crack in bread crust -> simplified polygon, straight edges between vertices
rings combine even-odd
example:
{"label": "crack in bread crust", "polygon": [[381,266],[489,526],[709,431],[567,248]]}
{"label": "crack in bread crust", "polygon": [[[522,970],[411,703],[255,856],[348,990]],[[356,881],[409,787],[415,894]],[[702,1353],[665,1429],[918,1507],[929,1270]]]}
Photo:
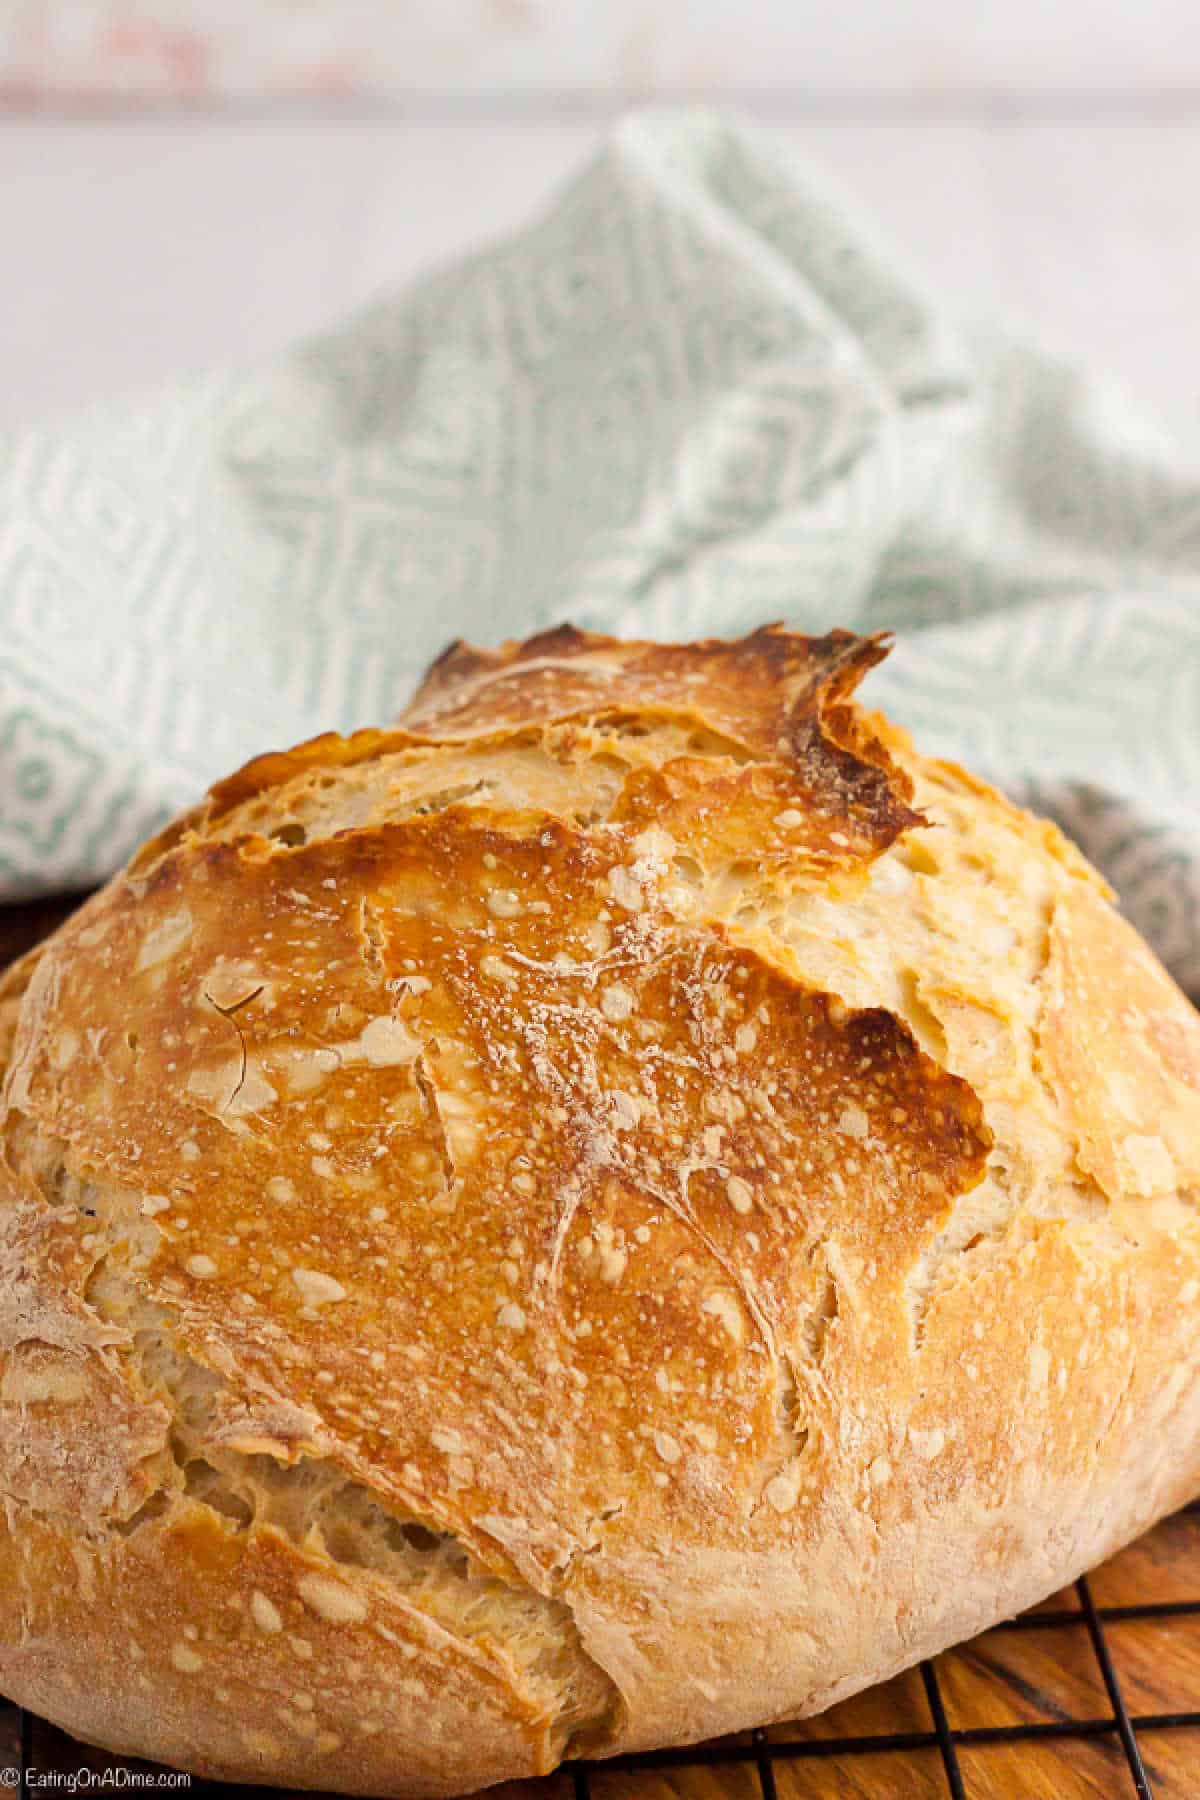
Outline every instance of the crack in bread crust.
{"label": "crack in bread crust", "polygon": [[[74,1174],[63,1142],[45,1139],[26,1120],[9,1118],[9,1172],[47,1226],[86,1224],[76,1268],[79,1305],[65,1285],[44,1315],[23,1317],[9,1350],[0,1407],[3,1497],[11,1515],[78,1532],[89,1553],[103,1554],[106,1545],[156,1537],[199,1506],[226,1537],[279,1533],[353,1596],[362,1570],[372,1590],[384,1582],[393,1603],[445,1630],[545,1739],[539,1760],[548,1768],[580,1740],[599,1744],[620,1710],[620,1696],[606,1674],[583,1649],[568,1606],[520,1580],[503,1554],[483,1561],[435,1519],[386,1504],[385,1492],[348,1472],[317,1415],[266,1389],[250,1391],[184,1349],[175,1312],[147,1296],[146,1272],[154,1263],[161,1235],[134,1192]],[[56,1452],[58,1425],[39,1431],[38,1407],[47,1401],[81,1408],[112,1442],[77,1438],[70,1446],[74,1476]]]}
{"label": "crack in bread crust", "polygon": [[295,1432],[312,1430],[313,1421],[278,1400],[236,1393],[225,1379],[190,1358],[175,1338],[171,1313],[149,1303],[111,1253],[88,1279],[87,1300],[104,1320],[127,1334],[122,1357],[142,1391],[166,1404],[171,1416],[167,1462],[159,1486],[125,1527],[135,1529],[182,1499],[211,1508],[230,1522],[230,1531],[276,1530],[313,1556],[327,1559],[331,1576],[366,1570],[390,1586],[397,1598],[494,1659],[531,1716],[543,1715],[550,1723],[556,1755],[581,1731],[600,1739],[605,1722],[620,1703],[614,1686],[583,1650],[568,1607],[509,1577],[500,1578],[433,1518],[418,1518],[386,1505],[373,1487],[347,1473],[334,1458],[302,1450]]}

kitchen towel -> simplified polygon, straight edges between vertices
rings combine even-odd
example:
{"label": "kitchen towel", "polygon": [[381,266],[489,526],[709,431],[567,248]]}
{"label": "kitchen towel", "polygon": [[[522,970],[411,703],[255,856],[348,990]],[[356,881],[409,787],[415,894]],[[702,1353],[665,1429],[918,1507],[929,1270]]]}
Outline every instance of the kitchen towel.
{"label": "kitchen towel", "polygon": [[8,898],[101,880],[153,828],[242,758],[328,728],[384,721],[398,710],[424,664],[453,635],[491,642],[567,619],[598,630],[670,637],[738,633],[772,618],[818,634],[834,625],[897,632],[897,650],[865,692],[914,730],[923,749],[961,758],[1062,823],[1109,876],[1128,910],[1186,986],[1200,987],[1200,476],[1141,426],[1127,406],[1066,362],[962,317],[903,268],[816,178],[740,123],[691,111],[632,115],[548,211],[512,238],[426,277],[290,353],[255,378],[219,376],[0,443],[0,894]]}

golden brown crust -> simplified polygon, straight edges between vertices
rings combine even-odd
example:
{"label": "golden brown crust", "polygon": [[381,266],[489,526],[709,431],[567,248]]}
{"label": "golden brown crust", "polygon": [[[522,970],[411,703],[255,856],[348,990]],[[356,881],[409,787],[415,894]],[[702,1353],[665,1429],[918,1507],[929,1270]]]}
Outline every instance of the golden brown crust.
{"label": "golden brown crust", "polygon": [[405,726],[444,741],[567,719],[688,717],[738,748],[743,755],[778,770],[803,797],[803,810],[840,822],[861,854],[883,848],[918,819],[907,807],[908,782],[848,699],[860,681],[888,652],[885,633],[862,639],[839,629],[818,640],[769,625],[738,641],[711,640],[685,645],[622,641],[562,626],[521,643],[511,642],[492,652],[456,642],[436,661],[403,717]]}
{"label": "golden brown crust", "polygon": [[1200,1020],[1130,926],[1085,888],[1062,896],[1051,921],[1042,1050],[1047,1073],[1061,1095],[1073,1129],[1079,1165],[1115,1203],[1124,1197],[1187,1194],[1200,1198]]}
{"label": "golden brown crust", "polygon": [[495,650],[482,650],[457,641],[436,660],[403,716],[407,727],[445,740],[543,720],[594,716],[612,708],[625,711],[683,710],[704,718],[714,730],[767,757],[798,734],[805,738],[801,722],[823,689],[827,703],[836,703],[886,652],[886,638],[861,639],[839,629],[818,640],[769,625],[738,641],[714,639],[682,645],[620,640],[562,625],[524,642],[511,641]]}
{"label": "golden brown crust", "polygon": [[[268,1526],[241,1540],[207,1506],[182,1500],[165,1519],[152,1521],[132,1536],[86,1540],[67,1522],[19,1509],[12,1517],[19,1540],[0,1541],[0,1579],[24,1596],[21,1651],[5,1660],[20,1671],[23,1703],[78,1735],[124,1754],[154,1756],[209,1778],[357,1792],[454,1793],[462,1784],[459,1744],[466,1740],[481,1782],[542,1773],[551,1762],[543,1721],[521,1714],[499,1664],[455,1639],[380,1583],[339,1584],[325,1573],[325,1557],[303,1553]],[[348,1595],[350,1616],[337,1616],[335,1598]]]}
{"label": "golden brown crust", "polygon": [[[148,874],[167,851],[191,838],[236,838],[258,830],[286,842],[303,841],[305,830],[293,812],[320,819],[322,791],[342,803],[342,830],[455,801],[490,816],[498,807],[586,823],[654,824],[690,856],[703,885],[706,908],[720,916],[722,889],[761,894],[858,874],[921,817],[909,807],[910,783],[850,699],[861,677],[886,653],[886,640],[835,632],[818,641],[768,627],[740,643],[711,642],[681,647],[630,643],[564,628],[490,654],[455,645],[439,660],[405,716],[404,728],[322,736],[289,751],[262,756],[214,787],[204,801],[145,845],[131,865],[131,875]],[[357,803],[345,811],[346,787],[357,788]]]}
{"label": "golden brown crust", "polygon": [[[879,642],[768,631],[734,645],[634,646],[563,630],[492,654],[456,648],[437,664],[402,728],[260,758],[154,843],[0,993],[10,1039],[0,1171],[0,1465],[10,1530],[0,1536],[0,1685],[80,1732],[220,1775],[376,1792],[445,1793],[549,1767],[563,1754],[671,1742],[823,1705],[1058,1585],[1183,1495],[1200,1468],[1200,1367],[1188,1300],[1200,1291],[1195,1018],[1070,847],[959,769],[929,762],[849,697]],[[1149,1433],[1173,1435],[1171,1457],[1141,1458]],[[121,1703],[96,1703],[98,1667]]]}

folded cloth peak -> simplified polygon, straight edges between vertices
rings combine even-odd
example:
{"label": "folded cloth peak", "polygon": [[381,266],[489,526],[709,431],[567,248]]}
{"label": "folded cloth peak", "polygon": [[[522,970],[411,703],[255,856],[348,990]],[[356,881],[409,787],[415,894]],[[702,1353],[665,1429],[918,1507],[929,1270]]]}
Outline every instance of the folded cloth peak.
{"label": "folded cloth peak", "polygon": [[1115,884],[1129,912],[1184,984],[1200,990],[1200,823],[1190,797],[1200,770],[1200,477],[1151,439],[1132,411],[1067,365],[993,328],[962,321],[911,277],[819,179],[742,124],[691,111],[633,114],[547,211],[511,238],[414,283],[288,354],[256,378],[219,375],[0,444],[0,894],[10,897],[99,880],[209,780],[261,749],[394,716],[424,665],[452,635],[488,642],[559,623],[676,639],[742,631],[774,617],[810,632],[895,630],[899,649],[866,691],[937,753],[962,757],[1064,824]]}

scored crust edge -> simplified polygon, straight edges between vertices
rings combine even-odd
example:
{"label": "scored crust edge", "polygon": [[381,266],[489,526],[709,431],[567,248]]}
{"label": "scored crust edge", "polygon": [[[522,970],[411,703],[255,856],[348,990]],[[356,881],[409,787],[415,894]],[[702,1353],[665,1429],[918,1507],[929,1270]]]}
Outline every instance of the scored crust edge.
{"label": "scored crust edge", "polygon": [[[441,1793],[547,1769],[567,1751],[612,1753],[815,1710],[1040,1598],[1186,1497],[1197,1487],[1196,1198],[1200,1174],[1200,1035],[1194,1015],[1069,845],[958,769],[919,758],[900,732],[857,711],[849,693],[884,646],[839,632],[817,641],[772,629],[732,645],[636,646],[563,629],[491,654],[457,647],[439,661],[400,727],[258,759],[167,832],[4,983],[7,1210],[0,1259],[0,1457],[8,1528],[0,1544],[0,1687],[84,1737],[216,1775],[367,1792]],[[189,952],[178,918],[215,886],[249,910],[210,941],[232,986],[205,985],[208,1024],[239,1039],[237,1091],[188,1090],[226,1137],[280,1077],[258,1047],[235,965],[248,925],[278,901],[278,870],[318,869],[312,880],[406,883],[428,913],[420,856],[454,869],[484,832],[492,858],[537,843],[562,866],[553,902],[569,908],[578,882],[603,882],[624,929],[661,933],[631,968],[643,976],[667,937],[706,943],[707,969],[758,984],[786,1028],[836,1062],[854,1031],[865,1074],[907,1084],[944,1159],[896,1225],[896,1264],[873,1277],[846,1210],[812,1234],[795,1309],[774,1265],[737,1266],[701,1303],[702,1323],[746,1341],[774,1335],[773,1381],[736,1396],[762,1441],[725,1463],[736,1520],[696,1474],[705,1443],[655,1428],[613,1511],[520,1535],[512,1508],[487,1510],[441,1462],[470,1461],[458,1424],[411,1479],[203,1308],[217,1214],[183,1220],[133,1175],[180,1086],[138,1029],[163,1030],[164,1001]],[[743,1235],[768,1205],[750,1167],[695,1203],[716,1260],[720,1203]],[[601,1312],[637,1254],[618,1226],[579,1265]],[[396,1059],[435,1116],[455,1090],[432,1052],[410,1064]],[[862,1143],[861,1108],[841,1108],[840,1168]],[[102,1129],[94,1064],[110,1065],[103,1100],[125,1132]],[[385,958],[363,903],[363,955]],[[551,1469],[550,1495],[566,1520],[572,1496]],[[881,1162],[861,1204],[887,1187]],[[125,1047],[90,1051],[98,1031]]]}

